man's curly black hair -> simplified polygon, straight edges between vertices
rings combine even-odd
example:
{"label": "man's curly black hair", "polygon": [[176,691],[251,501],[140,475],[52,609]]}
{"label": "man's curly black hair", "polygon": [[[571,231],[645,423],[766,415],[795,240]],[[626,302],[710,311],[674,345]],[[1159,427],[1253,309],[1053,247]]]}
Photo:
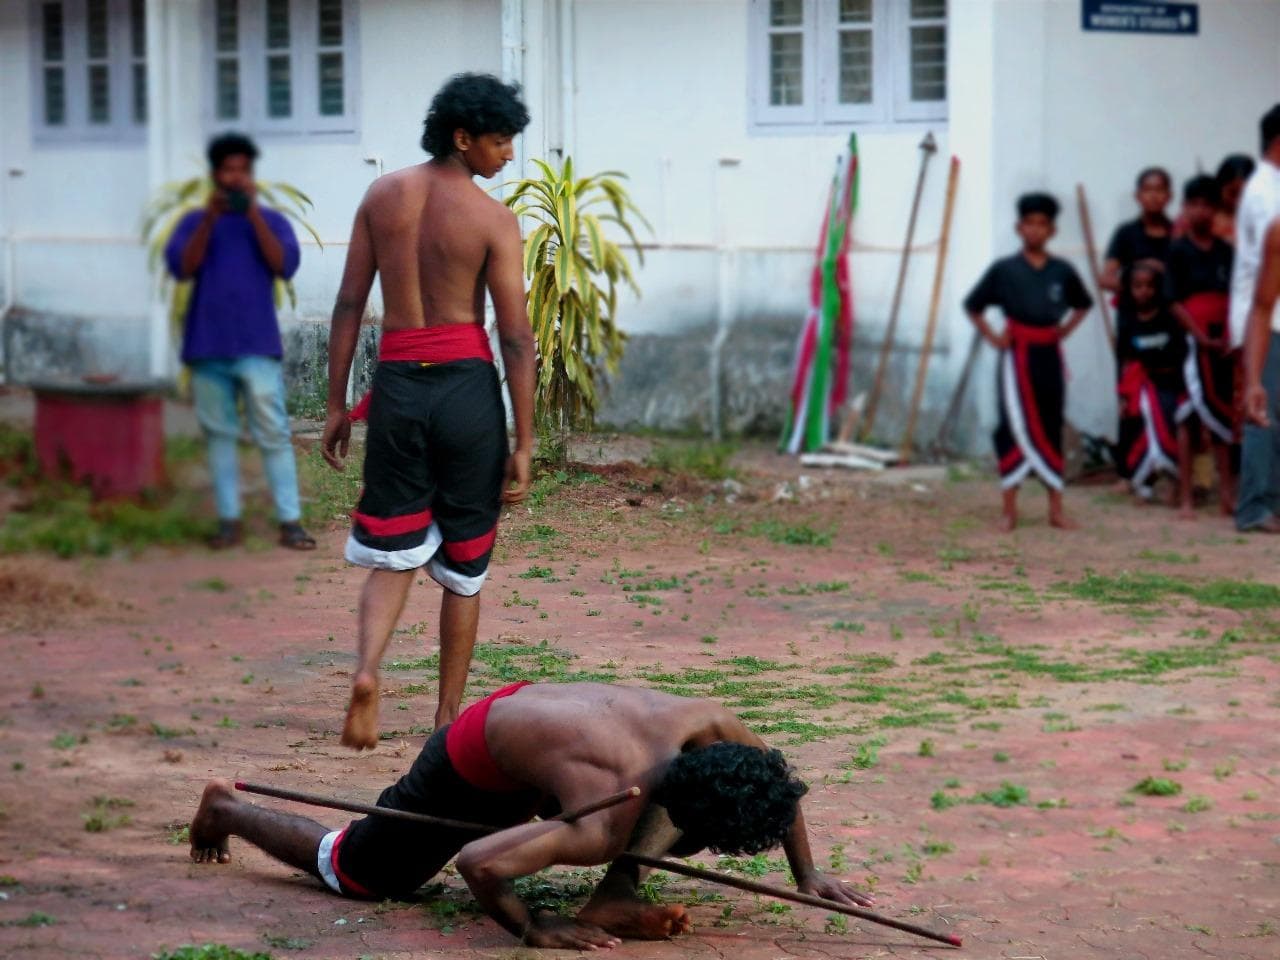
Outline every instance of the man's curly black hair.
{"label": "man's curly black hair", "polygon": [[808,792],[806,785],[798,779],[779,750],[722,742],[682,753],[674,760],[653,795],[653,801],[665,807],[672,822],[687,838],[714,852],[729,854],[755,854],[781,844],[796,819],[799,798]]}
{"label": "man's curly black hair", "polygon": [[456,130],[463,129],[473,136],[494,133],[511,136],[522,132],[531,118],[520,96],[519,84],[506,84],[491,74],[465,73],[452,77],[440,90],[433,99],[425,119],[421,147],[436,158],[444,158],[454,152],[453,136]]}
{"label": "man's curly black hair", "polygon": [[246,135],[235,132],[226,132],[215,137],[208,143],[206,154],[212,171],[217,171],[225,160],[232,156],[246,156],[251,162],[256,160],[259,155],[259,150],[255,143]]}

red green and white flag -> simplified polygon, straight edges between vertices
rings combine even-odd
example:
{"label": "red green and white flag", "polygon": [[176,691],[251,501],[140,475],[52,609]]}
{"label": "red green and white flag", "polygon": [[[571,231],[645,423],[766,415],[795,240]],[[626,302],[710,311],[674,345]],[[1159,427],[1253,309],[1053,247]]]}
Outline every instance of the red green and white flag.
{"label": "red green and white flag", "polygon": [[851,280],[847,255],[851,238],[850,224],[858,202],[858,159],[856,135],[851,134],[847,153],[838,158],[811,276],[810,304],[798,343],[788,422],[783,440],[783,449],[792,454],[819,450],[829,439],[832,418],[847,399],[849,367],[854,324]]}

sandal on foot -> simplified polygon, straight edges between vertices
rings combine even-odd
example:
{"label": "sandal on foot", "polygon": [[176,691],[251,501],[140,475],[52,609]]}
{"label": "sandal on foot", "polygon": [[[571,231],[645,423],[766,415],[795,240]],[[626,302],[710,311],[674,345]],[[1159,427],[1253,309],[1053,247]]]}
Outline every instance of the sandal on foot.
{"label": "sandal on foot", "polygon": [[243,526],[240,520],[219,520],[217,530],[207,541],[208,546],[215,550],[225,549],[239,545],[243,542]]}
{"label": "sandal on foot", "polygon": [[315,549],[317,545],[316,540],[307,533],[298,522],[280,524],[280,535],[279,544],[287,548],[302,551],[307,551]]}

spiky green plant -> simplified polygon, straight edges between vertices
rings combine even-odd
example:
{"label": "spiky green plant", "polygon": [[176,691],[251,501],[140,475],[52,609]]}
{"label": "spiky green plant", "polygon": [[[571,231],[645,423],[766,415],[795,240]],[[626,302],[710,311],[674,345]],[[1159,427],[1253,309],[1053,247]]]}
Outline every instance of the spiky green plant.
{"label": "spiky green plant", "polygon": [[[214,185],[210,177],[206,174],[166,184],[159,189],[143,211],[142,236],[148,251],[148,265],[158,284],[161,297],[168,301],[170,325],[175,337],[180,337],[193,287],[192,280],[175,280],[168,272],[164,258],[165,249],[179,222],[189,212],[203,208]],[[293,220],[323,246],[318,233],[304,217],[314,206],[308,195],[288,183],[269,181],[254,181],[258,195],[267,205]],[[276,307],[280,307],[287,297],[291,306],[296,306],[296,293],[291,281],[277,279],[274,289]]]}
{"label": "spiky green plant", "polygon": [[626,175],[613,170],[575,179],[571,158],[566,157],[558,171],[541,160],[533,160],[542,175],[516,181],[505,202],[521,217],[534,222],[524,241],[524,267],[529,283],[528,310],[540,354],[535,418],[541,431],[561,431],[590,425],[599,402],[598,382],[603,371],[616,372],[627,336],[616,326],[618,285],[625,283],[637,296],[640,292],[630,264],[620,244],[606,236],[610,229],[624,234],[642,265],[644,256],[631,219],[651,229],[621,183]]}

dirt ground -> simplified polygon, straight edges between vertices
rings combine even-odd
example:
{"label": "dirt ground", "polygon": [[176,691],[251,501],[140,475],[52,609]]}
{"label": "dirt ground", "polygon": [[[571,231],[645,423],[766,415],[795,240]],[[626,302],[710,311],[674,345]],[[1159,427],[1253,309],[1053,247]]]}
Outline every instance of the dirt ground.
{"label": "dirt ground", "polygon": [[[478,696],[511,679],[607,679],[723,699],[790,756],[812,789],[805,803],[818,862],[877,893],[883,913],[963,936],[971,958],[1275,958],[1280,956],[1280,599],[1276,540],[1241,537],[1207,509],[1190,525],[1162,507],[1139,508],[1099,487],[1073,487],[1066,497],[1082,528],[1068,534],[1047,528],[1039,488],[1026,490],[1023,527],[1011,537],[994,533],[996,484],[967,470],[918,469],[877,477],[808,472],[758,449],[739,456],[737,482],[627,466],[576,468],[542,482],[535,502],[503,521],[469,694]],[[531,957],[474,910],[458,877],[447,874],[412,903],[351,903],[236,841],[230,866],[190,864],[184,831],[208,777],[236,777],[367,801],[407,768],[433,717],[436,587],[417,588],[388,656],[379,750],[358,757],[337,744],[353,656],[354,606],[363,575],[340,560],[344,531],[335,522],[313,555],[288,554],[260,541],[230,554],[154,550],[137,557],[58,561],[28,556],[0,561],[6,665],[0,688],[0,955],[16,957],[143,957],[184,944],[219,943],[282,957]],[[673,878],[650,884],[654,896],[691,903],[696,930],[676,943],[624,943],[623,957],[801,958],[926,957],[948,950],[874,924]],[[571,904],[595,874],[561,869],[524,888],[526,893]],[[786,884],[785,863],[776,856],[706,864]],[[265,800],[338,826],[344,815]],[[1178,793],[1155,797],[1133,790],[1141,781]]]}

